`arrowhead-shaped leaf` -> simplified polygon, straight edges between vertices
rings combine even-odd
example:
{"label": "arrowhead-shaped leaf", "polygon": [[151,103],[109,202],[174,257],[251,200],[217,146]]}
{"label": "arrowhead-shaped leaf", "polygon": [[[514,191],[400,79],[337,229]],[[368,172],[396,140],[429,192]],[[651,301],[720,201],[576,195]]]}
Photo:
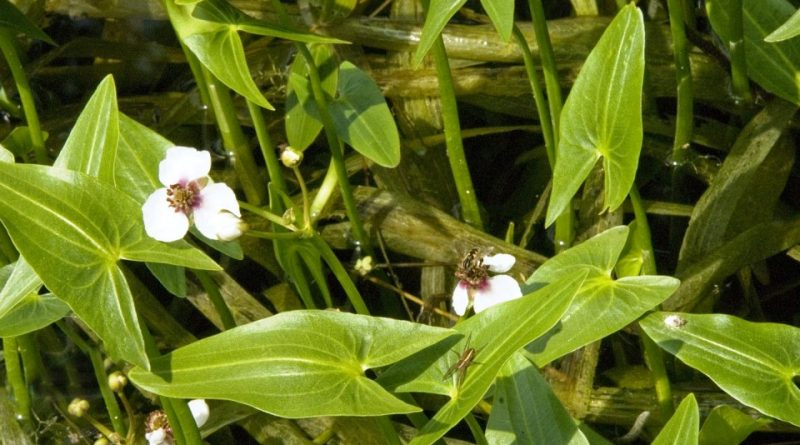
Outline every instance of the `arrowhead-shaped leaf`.
{"label": "arrowhead-shaped leaf", "polygon": [[343,62],[339,68],[338,97],[329,104],[330,113],[339,136],[357,151],[374,162],[384,167],[396,167],[400,161],[400,140],[395,121],[381,92],[374,80],[350,62]]}
{"label": "arrowhead-shaped leaf", "polygon": [[634,181],[643,137],[641,104],[644,73],[644,25],[641,13],[635,4],[629,4],[618,13],[586,60],[562,109],[559,143],[557,147],[552,193],[547,212],[546,225],[551,225],[570,205],[571,200],[598,160],[602,157],[605,177],[605,207],[613,211],[623,203]]}
{"label": "arrowhead-shaped leaf", "polygon": [[548,260],[528,278],[526,289],[530,290],[544,283],[550,283],[578,273],[587,273],[587,279],[555,329],[526,348],[533,353],[536,365],[542,366],[580,347],[609,335],[625,327],[668,298],[680,283],[677,279],[666,276],[643,276],[625,277],[615,280],[612,275],[618,259],[625,245],[629,229],[623,225],[608,230]]}
{"label": "arrowhead-shaped leaf", "polygon": [[730,315],[718,314],[697,314],[658,312],[645,317],[640,323],[645,332],[664,349],[673,354],[686,364],[705,374],[724,391],[737,400],[770,416],[800,426],[800,390],[795,381],[800,365],[800,358],[795,347],[800,343],[800,329],[785,324],[749,322]]}
{"label": "arrowhead-shaped leaf", "polygon": [[152,361],[151,372],[136,368],[128,375],[135,384],[149,391],[168,397],[224,399],[239,402],[278,416],[293,418],[333,415],[369,416],[413,412],[421,409],[399,400],[364,374],[365,370],[391,364],[452,335],[453,331],[402,321],[328,311],[289,311],[233,329],[198,341]]}
{"label": "arrowhead-shaped leaf", "polygon": [[58,168],[35,165],[0,164],[0,191],[4,198],[0,203],[0,217],[15,245],[47,287],[70,305],[77,315],[102,338],[111,354],[141,366],[147,366],[147,358],[130,292],[124,277],[116,264],[119,259],[163,262],[205,269],[219,269],[217,265],[205,255],[198,256],[188,245],[159,243],[146,236],[140,217],[141,208],[134,199],[90,176]]}

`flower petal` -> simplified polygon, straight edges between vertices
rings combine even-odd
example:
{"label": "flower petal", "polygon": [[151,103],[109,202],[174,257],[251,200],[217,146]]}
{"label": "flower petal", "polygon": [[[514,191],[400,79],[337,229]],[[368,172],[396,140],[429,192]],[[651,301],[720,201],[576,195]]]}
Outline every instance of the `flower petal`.
{"label": "flower petal", "polygon": [[507,275],[496,275],[488,279],[484,288],[474,291],[474,308],[476,313],[480,312],[490,307],[500,303],[520,298],[522,294],[519,283],[513,278]]}
{"label": "flower petal", "polygon": [[145,437],[149,445],[166,445],[168,444],[166,431],[162,428],[159,428],[151,432],[145,434]]}
{"label": "flower petal", "polygon": [[157,240],[167,242],[175,241],[181,239],[186,233],[189,227],[189,221],[186,215],[181,212],[176,212],[174,208],[170,207],[167,198],[167,188],[162,188],[157,190],[148,197],[142,208],[143,219],[146,233],[151,237]]}
{"label": "flower petal", "polygon": [[466,313],[469,303],[469,287],[459,282],[456,286],[453,293],[452,300],[452,307],[454,311],[457,315],[462,316]]}
{"label": "flower petal", "polygon": [[200,151],[191,147],[176,146],[167,150],[166,158],[159,163],[159,179],[163,185],[168,186],[175,184],[180,184],[185,185],[187,182],[208,176],[211,166],[211,162],[210,153],[206,151]]}
{"label": "flower petal", "polygon": [[208,185],[200,191],[201,203],[195,210],[195,212],[202,212],[206,211],[210,212],[217,213],[221,210],[226,210],[238,217],[241,216],[239,204],[234,192],[229,186],[224,183],[213,183]]}
{"label": "flower petal", "polygon": [[485,256],[483,259],[483,265],[488,266],[489,271],[496,273],[502,273],[506,272],[512,268],[516,261],[514,256],[509,254],[495,254],[497,255]]}
{"label": "flower petal", "polygon": [[205,400],[201,399],[195,399],[188,402],[188,406],[198,427],[201,427],[205,424],[209,417],[209,408]]}
{"label": "flower petal", "polygon": [[195,227],[206,237],[217,240],[231,240],[240,236],[245,225],[239,218],[241,214],[238,202],[232,189],[223,183],[216,183],[206,186],[200,193],[201,199],[199,207],[195,208],[193,215]]}

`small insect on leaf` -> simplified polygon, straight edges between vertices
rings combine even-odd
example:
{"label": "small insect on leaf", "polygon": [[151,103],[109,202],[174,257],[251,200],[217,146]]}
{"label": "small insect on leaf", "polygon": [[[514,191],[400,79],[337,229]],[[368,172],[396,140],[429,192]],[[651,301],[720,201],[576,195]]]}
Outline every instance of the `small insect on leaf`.
{"label": "small insect on leaf", "polygon": [[477,350],[469,346],[471,334],[467,338],[465,344],[464,349],[456,362],[452,365],[450,367],[444,375],[443,380],[447,379],[456,374],[456,387],[459,387],[466,376],[467,369],[474,361],[474,359],[477,354]]}

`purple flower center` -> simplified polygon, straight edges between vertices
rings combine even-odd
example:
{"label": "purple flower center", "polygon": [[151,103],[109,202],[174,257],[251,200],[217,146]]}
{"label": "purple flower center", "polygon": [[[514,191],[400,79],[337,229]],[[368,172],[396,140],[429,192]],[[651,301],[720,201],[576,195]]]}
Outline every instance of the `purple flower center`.
{"label": "purple flower center", "polygon": [[175,209],[175,212],[181,212],[187,215],[191,214],[193,209],[197,207],[201,204],[200,185],[194,180],[184,184],[180,183],[173,184],[167,188],[167,199],[169,206]]}

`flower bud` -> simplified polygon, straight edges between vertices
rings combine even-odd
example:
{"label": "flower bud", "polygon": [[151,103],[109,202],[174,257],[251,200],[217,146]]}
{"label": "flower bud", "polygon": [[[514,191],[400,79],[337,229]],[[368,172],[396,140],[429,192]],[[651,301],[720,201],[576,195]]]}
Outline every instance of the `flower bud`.
{"label": "flower bud", "polygon": [[303,152],[295,149],[287,144],[281,153],[280,157],[281,161],[286,167],[291,168],[295,168],[302,162],[303,158]]}
{"label": "flower bud", "polygon": [[68,407],[68,413],[75,417],[82,417],[87,413],[90,408],[89,402],[86,399],[74,398]]}
{"label": "flower bud", "polygon": [[118,392],[122,391],[127,384],[127,377],[123,373],[119,371],[115,371],[108,376],[108,384],[110,388],[113,392]]}

